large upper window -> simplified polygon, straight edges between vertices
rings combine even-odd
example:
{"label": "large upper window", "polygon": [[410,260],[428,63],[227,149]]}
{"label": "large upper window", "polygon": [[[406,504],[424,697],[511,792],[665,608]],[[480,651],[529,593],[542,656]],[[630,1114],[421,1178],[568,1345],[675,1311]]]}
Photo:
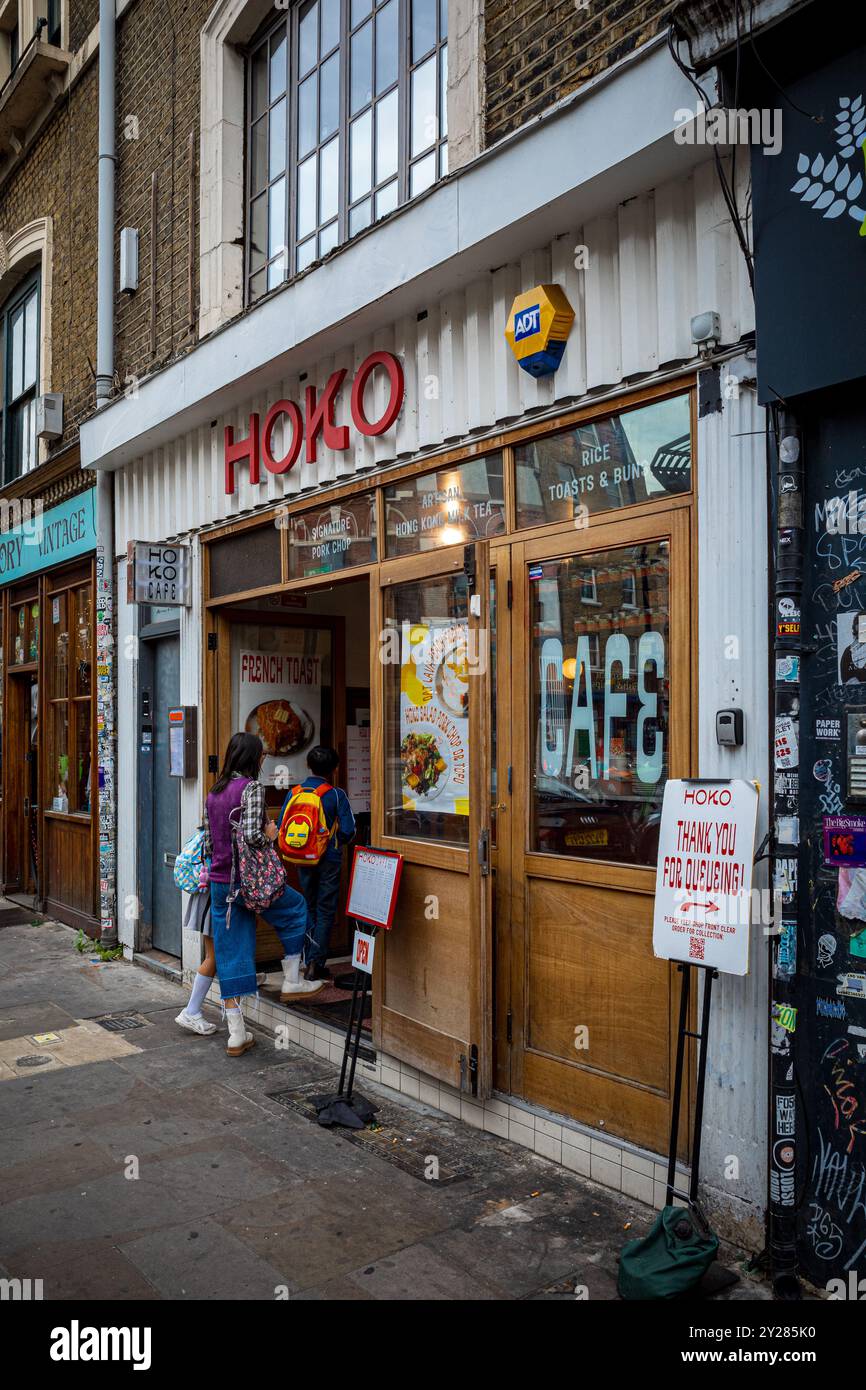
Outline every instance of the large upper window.
{"label": "large upper window", "polygon": [[301,0],[251,46],[247,71],[247,294],[250,303],[433,184],[447,169],[447,0]]}
{"label": "large upper window", "polygon": [[37,443],[35,429],[35,413],[39,374],[39,276],[34,273],[17,287],[0,309],[0,352],[2,356],[2,405],[0,409],[0,423],[2,427],[3,481],[7,482],[35,467],[37,460]]}

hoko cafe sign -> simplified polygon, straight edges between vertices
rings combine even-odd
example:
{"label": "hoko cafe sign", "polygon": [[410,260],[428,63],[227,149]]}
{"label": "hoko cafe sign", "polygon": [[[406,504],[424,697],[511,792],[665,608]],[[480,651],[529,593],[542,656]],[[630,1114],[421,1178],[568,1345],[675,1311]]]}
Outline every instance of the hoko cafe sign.
{"label": "hoko cafe sign", "polygon": [[[352,445],[350,426],[338,419],[340,396],[347,373],[343,368],[331,374],[320,394],[312,384],[306,388],[303,408],[293,401],[280,399],[271,406],[262,423],[258,412],[250,412],[245,438],[237,439],[232,425],[224,427],[225,493],[232,496],[236,489],[236,466],[242,463],[247,466],[250,485],[258,485],[262,480],[262,464],[266,471],[278,475],[288,473],[298,462],[303,452],[307,464],[317,463],[319,443],[332,450],[345,453]],[[378,350],[366,357],[354,374],[349,395],[349,413],[354,431],[366,437],[381,436],[395,424],[403,405],[405,386],[402,363],[393,353]],[[377,376],[382,383],[385,397],[377,415],[370,417],[365,399],[366,388]]]}
{"label": "hoko cafe sign", "polygon": [[0,501],[0,584],[4,584],[78,557],[95,549],[96,537],[94,489],[91,489],[55,507],[43,510],[41,503],[17,499]]}

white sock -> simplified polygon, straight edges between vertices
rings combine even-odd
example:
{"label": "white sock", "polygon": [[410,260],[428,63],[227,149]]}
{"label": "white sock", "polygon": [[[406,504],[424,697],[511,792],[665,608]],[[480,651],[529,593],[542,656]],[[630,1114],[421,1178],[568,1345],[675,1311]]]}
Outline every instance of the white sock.
{"label": "white sock", "polygon": [[198,1017],[201,1013],[201,1006],[213,982],[212,977],[196,973],[186,1011],[189,1017]]}

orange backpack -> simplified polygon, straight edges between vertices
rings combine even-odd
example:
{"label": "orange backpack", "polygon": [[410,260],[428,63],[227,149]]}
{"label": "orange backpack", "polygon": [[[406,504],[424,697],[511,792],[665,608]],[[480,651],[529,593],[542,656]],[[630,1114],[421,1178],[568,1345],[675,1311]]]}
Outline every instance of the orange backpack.
{"label": "orange backpack", "polygon": [[329,831],[321,798],[333,788],[326,782],[315,788],[306,788],[300,785],[294,787],[282,817],[278,838],[278,848],[287,860],[309,864],[316,864],[321,860],[336,830],[338,822],[336,817]]}

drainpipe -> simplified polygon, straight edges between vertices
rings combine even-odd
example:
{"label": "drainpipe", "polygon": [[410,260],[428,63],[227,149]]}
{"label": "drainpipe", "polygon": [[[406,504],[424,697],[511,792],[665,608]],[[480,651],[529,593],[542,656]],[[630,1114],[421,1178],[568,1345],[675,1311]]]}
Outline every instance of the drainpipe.
{"label": "drainpipe", "polygon": [[[100,935],[105,944],[117,943],[116,892],[116,777],[114,740],[115,674],[114,631],[114,545],[113,474],[97,467],[95,488],[97,543],[96,556],[97,740],[99,839]],[[96,405],[99,410],[111,400],[114,380],[114,236],[115,214],[115,78],[116,0],[99,0],[98,186],[97,311],[97,356]]]}
{"label": "drainpipe", "polygon": [[775,912],[779,912],[772,952],[771,1062],[769,1120],[770,1228],[769,1249],[774,1292],[778,1299],[795,1300],[801,1297],[796,1246],[797,1200],[797,1145],[802,1116],[799,1112],[796,1077],[798,1047],[797,1030],[799,995],[797,964],[800,800],[799,791],[799,757],[789,752],[799,745],[801,626],[804,554],[803,547],[804,475],[800,426],[785,408],[775,411],[775,511],[776,515],[773,649],[775,653],[775,776],[772,863]]}

